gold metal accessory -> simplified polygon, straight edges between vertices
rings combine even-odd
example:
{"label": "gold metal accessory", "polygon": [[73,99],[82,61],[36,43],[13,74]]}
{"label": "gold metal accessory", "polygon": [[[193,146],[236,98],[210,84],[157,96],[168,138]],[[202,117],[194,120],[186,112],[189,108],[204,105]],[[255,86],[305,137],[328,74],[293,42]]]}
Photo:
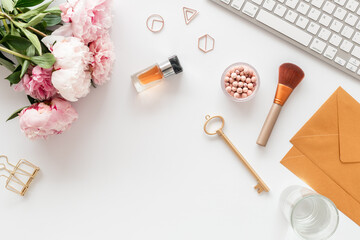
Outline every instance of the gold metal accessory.
{"label": "gold metal accessory", "polygon": [[[205,117],[206,121],[204,126],[204,130],[206,134],[211,135],[219,135],[226,143],[238,157],[249,171],[255,178],[256,179],[258,184],[254,187],[257,191],[259,194],[264,191],[269,193],[270,189],[255,171],[242,155],[231,142],[224,133],[223,129],[225,122],[224,118],[221,116],[217,116],[211,117],[208,115]],[[219,129],[213,132],[208,131],[208,125],[210,121],[215,120],[213,119],[218,119],[221,121],[221,125]]]}
{"label": "gold metal accessory", "polygon": [[198,39],[198,47],[202,52],[207,53],[213,50],[214,50],[215,44],[215,39],[208,34],[206,34],[202,36]]}
{"label": "gold metal accessory", "polygon": [[147,18],[146,25],[148,29],[149,30],[154,33],[160,32],[163,28],[165,23],[164,19],[158,14],[152,14]]}
{"label": "gold metal accessory", "polygon": [[183,7],[183,10],[185,22],[187,25],[197,16],[198,12],[197,10],[185,7]]}
{"label": "gold metal accessory", "polygon": [[[6,171],[9,175],[0,175],[0,177],[3,177],[7,179],[6,183],[5,188],[19,195],[24,196],[34,178],[37,174],[40,168],[36,166],[24,159],[19,160],[16,166],[12,164],[8,161],[8,156],[0,155],[0,159],[5,159],[4,163],[0,163],[0,171]],[[13,169],[11,170],[6,167],[8,165]]]}

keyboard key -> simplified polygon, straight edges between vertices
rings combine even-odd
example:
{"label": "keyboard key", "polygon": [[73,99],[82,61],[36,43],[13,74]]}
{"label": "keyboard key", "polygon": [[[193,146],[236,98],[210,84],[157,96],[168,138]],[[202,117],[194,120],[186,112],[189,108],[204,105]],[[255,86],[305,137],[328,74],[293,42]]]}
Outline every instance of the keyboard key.
{"label": "keyboard key", "polygon": [[279,2],[284,3],[285,0],[276,0]]}
{"label": "keyboard key", "polygon": [[356,57],[360,59],[360,47],[356,46],[355,46],[351,54]]}
{"label": "keyboard key", "polygon": [[353,12],[356,10],[359,5],[359,2],[354,0],[349,0],[347,4],[346,3],[346,8]]}
{"label": "keyboard key", "polygon": [[303,14],[304,15],[306,15],[310,7],[311,6],[303,2],[301,2],[298,7],[297,10],[299,12]]}
{"label": "keyboard key", "polygon": [[330,23],[332,19],[329,15],[323,14],[322,13],[321,19],[320,17],[319,23],[327,27]]}
{"label": "keyboard key", "polygon": [[328,29],[322,28],[318,36],[322,39],[326,41],[328,40],[331,34],[331,33]]}
{"label": "keyboard key", "polygon": [[345,26],[342,31],[341,34],[342,35],[346,37],[347,38],[351,38],[352,34],[353,36],[354,31],[355,30],[347,26]]}
{"label": "keyboard key", "polygon": [[353,44],[347,40],[344,40],[341,45],[340,48],[341,49],[346,52],[350,52],[351,48],[352,50]]}
{"label": "keyboard key", "polygon": [[221,0],[223,3],[228,4],[230,3],[230,0]]}
{"label": "keyboard key", "polygon": [[298,14],[290,10],[289,10],[286,15],[285,18],[287,20],[292,23],[294,23],[298,15]]}
{"label": "keyboard key", "polygon": [[353,41],[359,44],[360,44],[360,33],[358,32],[356,32],[353,38]]}
{"label": "keyboard key", "polygon": [[316,38],[315,38],[312,43],[310,47],[310,49],[315,50],[313,51],[320,53],[318,54],[322,54],[322,53],[326,46],[326,43]]}
{"label": "keyboard key", "polygon": [[252,0],[253,2],[259,5],[261,5],[263,1],[264,0]]}
{"label": "keyboard key", "polygon": [[312,0],[311,4],[317,7],[317,8],[321,8],[322,4],[323,4],[324,0]]}
{"label": "keyboard key", "polygon": [[312,8],[309,13],[308,16],[315,21],[317,21],[317,20],[319,17],[321,12],[314,8]]}
{"label": "keyboard key", "polygon": [[359,67],[360,65],[360,61],[352,57],[351,57],[349,61],[349,63],[350,63],[356,66],[357,67]]}
{"label": "keyboard key", "polygon": [[330,29],[336,32],[339,32],[341,29],[343,25],[342,23],[336,20],[334,20],[331,25]]}
{"label": "keyboard key", "polygon": [[345,20],[346,23],[352,26],[354,26],[358,19],[358,17],[353,14],[349,13]]}
{"label": "keyboard key", "polygon": [[340,42],[342,41],[342,37],[338,36],[340,35],[334,34],[333,34],[330,39],[329,42],[335,46],[337,46],[335,47],[339,46]]}
{"label": "keyboard key", "polygon": [[342,6],[345,4],[346,0],[334,0],[334,2]]}
{"label": "keyboard key", "polygon": [[231,5],[232,7],[238,10],[240,10],[244,2],[244,0],[233,0],[232,4]]}
{"label": "keyboard key", "polygon": [[345,9],[338,7],[334,13],[334,16],[339,19],[342,20],[343,20],[347,12]]}
{"label": "keyboard key", "polygon": [[346,66],[346,68],[353,72],[356,72],[357,68],[357,67],[350,63],[349,62]]}
{"label": "keyboard key", "polygon": [[270,11],[272,11],[275,5],[275,1],[271,0],[265,0],[264,4],[263,5],[264,8]]}
{"label": "keyboard key", "polygon": [[326,50],[325,51],[324,56],[332,60],[335,56],[337,52],[337,49],[331,46],[328,46]]}
{"label": "keyboard key", "polygon": [[308,19],[302,16],[300,16],[297,21],[296,24],[298,26],[304,29],[305,29],[309,21]]}
{"label": "keyboard key", "polygon": [[333,2],[327,1],[324,6],[323,9],[323,10],[329,14],[332,14],[335,8],[335,4],[331,3]]}
{"label": "keyboard key", "polygon": [[246,3],[242,11],[242,12],[251,17],[254,17],[256,14],[259,8],[255,5],[249,2],[246,2]]}
{"label": "keyboard key", "polygon": [[339,57],[336,57],[335,60],[335,62],[342,66],[344,66],[346,62],[345,60]]}
{"label": "keyboard key", "polygon": [[264,10],[260,10],[258,15],[256,19],[260,22],[261,22],[279,32],[283,34],[296,41],[305,46],[308,46],[312,38],[313,37],[309,34],[301,30],[292,24],[291,24],[272,14],[267,12]]}
{"label": "keyboard key", "polygon": [[287,6],[294,9],[299,1],[300,0],[287,0],[286,3]]}
{"label": "keyboard key", "polygon": [[320,27],[319,25],[313,22],[311,22],[308,27],[307,30],[309,32],[315,35],[315,33],[316,35]]}
{"label": "keyboard key", "polygon": [[278,4],[275,9],[274,12],[275,14],[281,17],[283,16],[286,10],[286,7],[282,6],[283,5]]}
{"label": "keyboard key", "polygon": [[[359,21],[356,26],[357,29],[360,29],[360,21]],[[360,8],[359,7],[359,9],[360,9]]]}

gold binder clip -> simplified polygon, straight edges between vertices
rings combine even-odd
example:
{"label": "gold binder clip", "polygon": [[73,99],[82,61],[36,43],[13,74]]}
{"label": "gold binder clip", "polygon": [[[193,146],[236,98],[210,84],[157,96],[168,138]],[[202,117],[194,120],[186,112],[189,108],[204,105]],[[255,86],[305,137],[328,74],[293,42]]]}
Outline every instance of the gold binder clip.
{"label": "gold binder clip", "polygon": [[[4,175],[0,175],[0,177],[4,177],[7,179],[6,183],[5,188],[13,192],[22,196],[24,196],[28,189],[32,181],[40,169],[40,168],[36,166],[24,159],[19,160],[19,162],[15,165],[11,164],[8,160],[7,156],[2,155],[1,154],[0,159],[4,158],[6,162],[4,163],[0,163],[0,171],[5,171],[10,175],[8,176]],[[6,168],[6,164],[12,167],[14,169],[12,170],[8,170],[10,169]]]}

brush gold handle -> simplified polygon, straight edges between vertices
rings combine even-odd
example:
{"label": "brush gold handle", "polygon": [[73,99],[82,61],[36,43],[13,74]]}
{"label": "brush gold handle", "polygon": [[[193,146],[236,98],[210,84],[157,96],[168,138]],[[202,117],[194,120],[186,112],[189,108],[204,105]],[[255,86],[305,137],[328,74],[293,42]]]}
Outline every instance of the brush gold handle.
{"label": "brush gold handle", "polygon": [[275,124],[281,111],[282,107],[281,105],[274,103],[273,104],[267,117],[264,124],[259,136],[257,140],[257,144],[265,147],[267,143],[272,131]]}

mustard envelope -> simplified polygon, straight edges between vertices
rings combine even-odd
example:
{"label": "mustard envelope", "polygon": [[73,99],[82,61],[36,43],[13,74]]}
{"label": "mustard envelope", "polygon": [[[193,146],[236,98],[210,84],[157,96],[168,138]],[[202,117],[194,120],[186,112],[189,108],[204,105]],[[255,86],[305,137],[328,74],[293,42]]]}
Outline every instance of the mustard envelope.
{"label": "mustard envelope", "polygon": [[293,145],[292,149],[286,155],[281,162],[286,167],[292,172],[304,181],[316,191],[332,200],[336,205],[338,209],[359,225],[360,225],[360,104],[345,91],[340,87],[335,92],[290,141]]}

